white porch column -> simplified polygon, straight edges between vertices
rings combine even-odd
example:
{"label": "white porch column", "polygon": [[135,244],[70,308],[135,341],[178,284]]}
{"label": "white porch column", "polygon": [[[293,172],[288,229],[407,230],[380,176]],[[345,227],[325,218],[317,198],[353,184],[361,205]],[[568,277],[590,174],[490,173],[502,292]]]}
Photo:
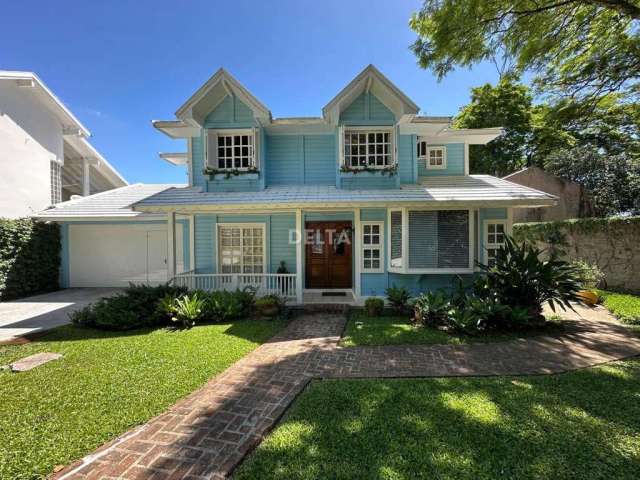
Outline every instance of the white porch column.
{"label": "white porch column", "polygon": [[167,230],[168,234],[167,251],[167,273],[168,281],[171,281],[175,277],[176,271],[176,257],[175,253],[176,247],[175,224],[175,219],[176,215],[174,211],[172,211],[167,214]]}
{"label": "white porch column", "polygon": [[297,233],[296,254],[296,300],[298,304],[303,304],[303,257],[302,259],[303,251],[303,244],[304,240],[302,220],[302,209],[296,209],[296,229]]}
{"label": "white porch column", "polygon": [[82,196],[90,196],[90,168],[89,159],[86,158],[82,158]]}
{"label": "white porch column", "polygon": [[354,224],[353,239],[354,261],[355,280],[354,293],[357,302],[359,301],[361,294],[361,237],[362,239],[361,224],[360,209],[356,208],[354,211]]}

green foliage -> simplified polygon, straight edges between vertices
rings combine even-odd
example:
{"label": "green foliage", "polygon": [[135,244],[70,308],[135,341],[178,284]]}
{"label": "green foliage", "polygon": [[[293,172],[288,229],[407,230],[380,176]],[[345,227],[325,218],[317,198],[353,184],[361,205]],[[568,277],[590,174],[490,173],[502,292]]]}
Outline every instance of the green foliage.
{"label": "green foliage", "polygon": [[623,293],[599,290],[598,292],[603,301],[603,305],[624,323],[640,325],[640,296]]}
{"label": "green foliage", "polygon": [[486,274],[478,280],[485,285],[481,287],[476,286],[476,290],[482,290],[496,296],[495,300],[512,308],[521,308],[526,309],[532,319],[542,319],[542,307],[547,301],[554,312],[556,305],[563,309],[568,308],[572,309],[570,302],[580,302],[577,293],[581,287],[575,268],[567,262],[553,257],[547,261],[542,259],[542,251],[536,247],[525,242],[517,243],[510,237],[506,236],[504,247],[498,252],[494,266],[479,264],[480,269]]}
{"label": "green foliage", "polygon": [[455,119],[454,126],[460,128],[504,127],[505,133],[487,145],[470,145],[470,173],[482,173],[502,176],[524,167],[527,144],[532,131],[532,96],[527,86],[519,83],[512,77],[508,76],[501,79],[495,87],[489,84],[471,89],[471,102],[462,108]]}
{"label": "green foliage", "polygon": [[223,322],[230,321],[244,317],[249,316],[253,313],[255,300],[255,291],[249,287],[242,290],[228,291],[216,291],[205,293],[206,297],[205,314],[205,318],[210,321]]}
{"label": "green foliage", "polygon": [[583,289],[591,290],[597,288],[604,279],[605,275],[599,268],[597,265],[589,263],[583,260],[572,261],[571,264],[575,269],[578,280]]}
{"label": "green foliage", "polygon": [[376,297],[370,297],[365,300],[364,308],[366,313],[368,317],[376,317],[382,315],[384,308],[384,300],[380,298]]}
{"label": "green foliage", "polygon": [[561,246],[566,245],[566,234],[592,234],[601,232],[605,232],[609,235],[616,235],[617,229],[627,229],[630,225],[640,226],[640,216],[630,217],[624,217],[588,218],[546,222],[536,222],[520,224],[515,224],[513,230],[514,239],[519,242],[523,241],[527,241],[531,242],[540,241],[557,246]]}
{"label": "green foliage", "polygon": [[0,417],[0,478],[4,480],[48,479],[56,466],[71,464],[126,432],[158,415],[223,371],[285,327],[284,321],[263,322],[238,321],[231,324],[198,325],[194,328],[170,331],[163,329],[116,332],[66,326],[55,329],[28,344],[0,347],[0,366],[39,352],[53,352],[63,354],[62,358],[20,375],[0,370],[0,403],[2,410]]}
{"label": "green foliage", "polygon": [[414,304],[414,319],[417,324],[427,326],[437,326],[446,325],[452,313],[455,309],[451,302],[451,297],[442,291],[431,292],[430,291],[418,296]]}
{"label": "green foliage", "polygon": [[174,299],[172,307],[172,321],[179,323],[185,328],[190,328],[194,326],[198,320],[202,319],[206,299],[201,297],[197,292],[184,295]]}
{"label": "green foliage", "polygon": [[278,316],[282,311],[286,304],[286,300],[278,295],[272,294],[258,298],[255,302],[255,306],[257,311],[260,315],[265,316],[270,318]]}
{"label": "green foliage", "polygon": [[406,312],[408,304],[410,297],[410,292],[404,287],[396,287],[395,284],[393,286],[386,289],[385,294],[389,303],[396,312],[400,314]]}
{"label": "green foliage", "polygon": [[630,157],[627,153],[613,154],[607,154],[594,147],[578,147],[568,150],[559,150],[551,153],[547,159],[546,166],[547,170],[560,177],[579,183],[585,187],[589,195],[596,214],[600,216],[614,215],[623,212],[635,214],[640,214],[640,159]]}
{"label": "green foliage", "polygon": [[61,241],[60,228],[56,223],[44,223],[28,218],[11,220],[7,219],[0,219],[0,299],[4,301],[58,289]]}
{"label": "green foliage", "polygon": [[425,0],[421,10],[412,17],[410,25],[418,37],[412,47],[422,67],[431,69],[440,79],[457,66],[468,67],[486,60],[493,60],[504,71],[520,73],[527,71],[536,72],[536,85],[543,91],[570,97],[589,98],[620,90],[624,91],[628,96],[637,95],[640,90],[640,30],[636,27],[640,16],[640,8],[636,1],[571,0],[545,4],[534,1],[506,0],[488,1],[466,0]]}

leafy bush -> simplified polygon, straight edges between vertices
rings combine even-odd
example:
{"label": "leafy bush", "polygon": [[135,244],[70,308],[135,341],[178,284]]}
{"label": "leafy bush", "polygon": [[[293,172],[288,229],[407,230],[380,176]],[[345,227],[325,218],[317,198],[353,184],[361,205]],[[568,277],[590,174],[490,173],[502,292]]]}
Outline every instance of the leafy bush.
{"label": "leafy bush", "polygon": [[234,292],[230,291],[214,291],[207,294],[204,310],[204,315],[207,320],[218,322],[227,322],[238,318],[242,316],[245,310],[238,290]]}
{"label": "leafy bush", "polygon": [[181,323],[184,328],[190,328],[194,326],[197,320],[202,319],[203,310],[206,300],[199,295],[197,291],[191,294],[186,294],[180,297],[174,299],[172,307],[173,312],[172,321],[179,323]]}
{"label": "leafy bush", "polygon": [[0,300],[4,301],[58,289],[61,242],[60,228],[57,224],[40,222],[29,218],[22,219],[0,219]]}
{"label": "leafy bush", "polygon": [[384,310],[384,300],[380,298],[376,297],[370,297],[365,300],[364,306],[365,312],[368,317],[376,317],[381,316]]}
{"label": "leafy bush", "polygon": [[583,289],[591,290],[599,287],[601,282],[604,280],[604,274],[597,265],[588,263],[588,262],[581,260],[572,262],[572,266],[575,268],[577,277]]}
{"label": "leafy bush", "polygon": [[554,312],[557,304],[563,311],[567,308],[572,309],[570,302],[580,302],[577,293],[581,288],[577,271],[574,266],[565,261],[553,257],[548,260],[541,260],[542,251],[536,247],[525,242],[518,244],[511,238],[506,236],[504,247],[498,251],[494,266],[479,264],[480,269],[485,272],[476,285],[476,291],[481,291],[486,295],[494,295],[496,301],[512,308],[522,308],[526,309],[530,318],[535,319],[543,319],[542,314],[543,305],[548,302]]}
{"label": "leafy bush", "polygon": [[286,300],[279,296],[274,294],[270,294],[259,298],[255,302],[255,306],[257,311],[259,315],[267,317],[274,317],[280,314],[284,308],[286,303]]}
{"label": "leafy bush", "polygon": [[437,326],[446,325],[451,314],[454,309],[451,301],[451,297],[441,290],[434,292],[426,292],[418,297],[414,305],[414,319],[417,324],[428,326]]}
{"label": "leafy bush", "polygon": [[397,287],[394,285],[386,289],[385,293],[388,301],[392,307],[396,312],[401,314],[406,312],[408,304],[410,298],[410,294],[408,290],[404,287]]}

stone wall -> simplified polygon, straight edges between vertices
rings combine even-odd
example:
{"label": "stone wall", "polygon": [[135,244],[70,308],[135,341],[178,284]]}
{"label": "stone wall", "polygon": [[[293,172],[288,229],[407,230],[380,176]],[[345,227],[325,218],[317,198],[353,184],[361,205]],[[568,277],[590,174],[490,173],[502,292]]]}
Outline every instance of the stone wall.
{"label": "stone wall", "polygon": [[518,240],[527,239],[550,251],[556,251],[563,257],[568,259],[583,260],[596,265],[603,271],[608,288],[630,291],[640,293],[640,217],[615,217],[611,218],[596,218],[551,222],[514,224],[514,237]]}

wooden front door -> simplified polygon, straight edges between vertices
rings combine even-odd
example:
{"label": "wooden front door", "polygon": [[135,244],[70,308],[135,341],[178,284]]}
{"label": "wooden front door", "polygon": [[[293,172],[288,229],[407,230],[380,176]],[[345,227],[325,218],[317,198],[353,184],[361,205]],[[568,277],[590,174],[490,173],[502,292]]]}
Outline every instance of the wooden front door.
{"label": "wooden front door", "polygon": [[352,287],[352,231],[351,222],[307,222],[305,243],[306,263],[305,273],[306,278],[305,287],[309,289],[344,289]]}

